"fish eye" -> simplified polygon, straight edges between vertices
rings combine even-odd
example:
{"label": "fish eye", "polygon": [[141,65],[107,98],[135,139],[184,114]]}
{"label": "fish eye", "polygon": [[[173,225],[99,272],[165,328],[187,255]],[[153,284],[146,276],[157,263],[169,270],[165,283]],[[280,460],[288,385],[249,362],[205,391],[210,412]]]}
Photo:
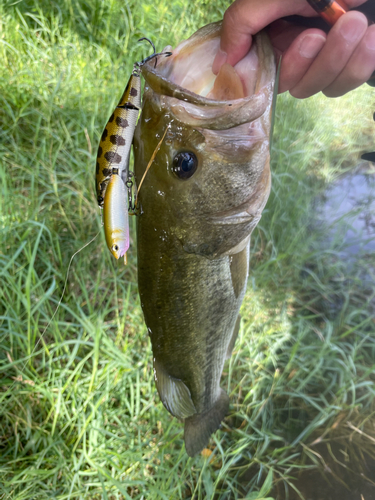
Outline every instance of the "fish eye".
{"label": "fish eye", "polygon": [[180,152],[174,157],[172,165],[172,169],[175,175],[179,178],[183,180],[189,179],[193,175],[197,169],[198,164],[198,160],[196,156],[193,152]]}
{"label": "fish eye", "polygon": [[119,249],[118,245],[114,244],[112,247],[113,252],[114,251],[118,251]]}

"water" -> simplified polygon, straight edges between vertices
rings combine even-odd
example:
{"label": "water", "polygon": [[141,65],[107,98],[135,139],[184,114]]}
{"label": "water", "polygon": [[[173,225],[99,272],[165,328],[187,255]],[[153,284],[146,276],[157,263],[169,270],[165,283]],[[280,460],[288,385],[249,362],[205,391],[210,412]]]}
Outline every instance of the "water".
{"label": "water", "polygon": [[375,252],[375,170],[366,170],[358,168],[354,173],[347,174],[338,180],[326,191],[320,211],[320,217],[327,228],[330,240],[340,243],[340,256],[349,262],[356,260],[357,256]]}

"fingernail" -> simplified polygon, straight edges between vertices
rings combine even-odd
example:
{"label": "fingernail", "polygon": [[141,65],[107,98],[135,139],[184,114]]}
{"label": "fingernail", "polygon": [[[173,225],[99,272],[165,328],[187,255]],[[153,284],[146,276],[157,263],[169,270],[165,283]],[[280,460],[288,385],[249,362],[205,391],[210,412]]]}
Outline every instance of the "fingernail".
{"label": "fingernail", "polygon": [[309,59],[313,58],[319,53],[323,46],[326,40],[322,35],[315,34],[311,34],[305,36],[300,43],[299,48],[299,52],[302,57]]}
{"label": "fingernail", "polygon": [[227,58],[227,53],[220,48],[219,49],[213,62],[212,71],[215,75],[216,74],[218,73],[222,65],[226,62]]}
{"label": "fingernail", "polygon": [[362,37],[366,28],[366,23],[367,25],[366,19],[354,18],[350,18],[342,21],[341,27],[340,28],[340,32],[342,36],[348,43],[352,43],[356,41]]}

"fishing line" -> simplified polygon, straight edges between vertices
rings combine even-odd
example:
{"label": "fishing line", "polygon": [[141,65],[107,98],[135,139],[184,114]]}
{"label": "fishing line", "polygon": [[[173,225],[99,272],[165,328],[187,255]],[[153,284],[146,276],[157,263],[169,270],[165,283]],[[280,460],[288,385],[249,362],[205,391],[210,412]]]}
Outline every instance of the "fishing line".
{"label": "fishing line", "polygon": [[101,232],[101,228],[96,235],[79,249],[74,253],[70,259],[66,273],[66,275],[62,293],[54,312],[52,316],[40,336],[28,358],[25,362],[21,369],[21,380],[17,376],[14,382],[9,389],[10,390],[12,389],[16,381],[23,382],[22,375],[27,363],[36,350],[42,340],[44,335],[51,324],[62,302],[66,289],[70,270],[74,257],[93,242],[98,237]]}
{"label": "fishing line", "polygon": [[168,124],[161,139],[155,149],[151,157],[138,187],[136,200],[135,202],[135,206],[137,206],[139,194],[141,187],[146,175],[152,164],[156,156],[156,155],[160,148],[163,142],[167,132],[170,127],[170,124]]}
{"label": "fishing line", "polygon": [[46,331],[52,322],[61,304],[66,288],[70,270],[71,265],[73,260],[76,255],[88,246],[98,237],[101,232],[101,228],[96,235],[88,242],[75,252],[70,259],[66,274],[66,276],[63,289],[62,294],[55,310],[50,320],[42,333],[40,338],[34,348],[33,352],[35,351]]}

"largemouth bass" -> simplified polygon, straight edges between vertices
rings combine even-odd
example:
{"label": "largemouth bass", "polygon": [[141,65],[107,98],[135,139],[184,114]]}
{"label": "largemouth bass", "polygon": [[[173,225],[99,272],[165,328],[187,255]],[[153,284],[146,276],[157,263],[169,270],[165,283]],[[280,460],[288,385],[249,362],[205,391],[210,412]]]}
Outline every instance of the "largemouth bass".
{"label": "largemouth bass", "polygon": [[135,132],[135,175],[138,184],[148,162],[166,128],[170,127],[139,192],[139,203],[143,213],[137,219],[138,275],[140,299],[153,350],[155,381],[161,400],[168,411],[185,422],[184,438],[187,453],[191,456],[202,450],[229,410],[229,397],[220,387],[220,380],[226,358],[230,356],[238,332],[240,307],[245,293],[248,272],[250,235],[260,219],[270,191],[269,144],[272,101],[275,76],[275,59],[271,45],[265,33],[257,34],[249,54],[233,68],[225,63],[217,77],[210,70],[220,42],[220,23],[214,23],[201,29],[174,50],[171,57],[158,61],[158,65],[145,64],[141,69],[146,83],[144,91],[142,113]]}

